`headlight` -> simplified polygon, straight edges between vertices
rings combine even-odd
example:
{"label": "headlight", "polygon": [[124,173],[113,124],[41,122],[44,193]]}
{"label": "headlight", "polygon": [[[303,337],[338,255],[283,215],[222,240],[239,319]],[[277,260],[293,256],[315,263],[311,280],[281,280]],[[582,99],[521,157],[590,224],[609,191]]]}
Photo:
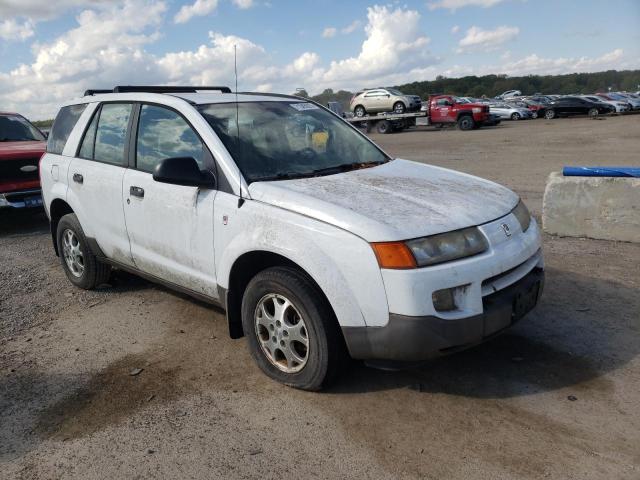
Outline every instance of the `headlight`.
{"label": "headlight", "polygon": [[472,109],[473,113],[480,113],[482,112],[482,108],[480,107],[473,107]]}
{"label": "headlight", "polygon": [[479,230],[475,227],[465,229],[431,236],[408,241],[406,243],[413,255],[418,266],[422,267],[441,263],[478,254],[488,249],[488,244],[485,238]]}
{"label": "headlight", "polygon": [[516,217],[520,225],[523,232],[526,232],[530,225],[531,220],[531,216],[529,211],[525,204],[520,200],[517,206],[514,208],[512,212]]}

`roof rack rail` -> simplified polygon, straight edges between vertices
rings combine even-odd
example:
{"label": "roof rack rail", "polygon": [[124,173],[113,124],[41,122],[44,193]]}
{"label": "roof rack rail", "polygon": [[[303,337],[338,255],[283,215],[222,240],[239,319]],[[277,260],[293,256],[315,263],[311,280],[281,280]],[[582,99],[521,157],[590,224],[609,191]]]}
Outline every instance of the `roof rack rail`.
{"label": "roof rack rail", "polygon": [[194,93],[198,91],[203,91],[208,90],[219,91],[222,93],[231,93],[231,89],[226,86],[117,86],[113,89],[113,93],[137,92],[160,93]]}
{"label": "roof rack rail", "polygon": [[113,93],[112,92],[112,90],[102,89],[89,89],[85,91],[83,96],[91,96],[97,94]]}

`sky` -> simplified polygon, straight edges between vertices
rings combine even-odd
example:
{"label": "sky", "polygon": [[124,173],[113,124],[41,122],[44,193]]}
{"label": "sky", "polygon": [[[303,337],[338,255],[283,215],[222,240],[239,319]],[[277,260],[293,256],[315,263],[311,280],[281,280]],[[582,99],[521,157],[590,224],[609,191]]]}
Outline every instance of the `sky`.
{"label": "sky", "polygon": [[234,45],[237,49],[239,89],[291,93],[300,87],[315,95],[327,88],[349,90],[433,79],[439,75],[454,77],[494,73],[510,75],[549,74],[640,68],[640,0],[411,0],[390,3],[349,0],[0,0],[0,110],[17,111],[35,120],[53,117],[60,103],[79,96],[88,88],[111,88],[116,85],[147,84],[234,85]]}

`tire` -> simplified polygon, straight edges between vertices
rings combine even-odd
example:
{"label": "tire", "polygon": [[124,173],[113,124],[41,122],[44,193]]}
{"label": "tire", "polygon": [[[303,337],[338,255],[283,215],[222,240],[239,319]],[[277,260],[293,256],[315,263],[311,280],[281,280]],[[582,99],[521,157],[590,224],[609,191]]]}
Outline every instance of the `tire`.
{"label": "tire", "polygon": [[362,105],[357,105],[354,109],[354,115],[357,117],[362,117],[366,116],[366,112],[367,113],[365,109]]}
{"label": "tire", "polygon": [[532,119],[537,119],[538,117],[538,112],[536,111],[532,111],[531,115]]}
{"label": "tire", "polygon": [[593,118],[597,117],[599,114],[599,112],[597,108],[592,108],[588,111],[588,115]]}
{"label": "tire", "polygon": [[[305,273],[291,267],[275,267],[261,271],[249,282],[242,300],[242,322],[250,353],[262,371],[271,378],[294,388],[313,391],[326,387],[335,379],[339,367],[348,361],[346,350],[334,313],[315,285]],[[279,316],[281,305],[286,305]],[[304,349],[304,338],[308,345]],[[302,341],[290,340],[295,337]]]}
{"label": "tire", "polygon": [[545,118],[549,120],[554,119],[556,116],[556,114],[554,110],[553,109],[549,109],[545,111]]}
{"label": "tire", "polygon": [[473,119],[470,115],[464,115],[459,118],[458,123],[458,128],[461,130],[465,131],[472,130],[474,127],[475,123]]}
{"label": "tire", "polygon": [[520,120],[521,117],[519,113],[515,112],[512,114],[511,115],[511,120],[515,121]]}
{"label": "tire", "polygon": [[90,248],[76,214],[67,214],[60,219],[57,229],[56,238],[62,266],[68,279],[77,287],[90,290],[108,282],[111,270],[110,266],[99,261]]}
{"label": "tire", "polygon": [[397,101],[393,106],[393,112],[396,114],[401,114],[405,113],[406,109],[406,107],[403,102]]}
{"label": "tire", "polygon": [[391,133],[392,131],[392,127],[391,123],[387,120],[383,120],[378,122],[376,128],[378,133],[380,134],[384,134]]}

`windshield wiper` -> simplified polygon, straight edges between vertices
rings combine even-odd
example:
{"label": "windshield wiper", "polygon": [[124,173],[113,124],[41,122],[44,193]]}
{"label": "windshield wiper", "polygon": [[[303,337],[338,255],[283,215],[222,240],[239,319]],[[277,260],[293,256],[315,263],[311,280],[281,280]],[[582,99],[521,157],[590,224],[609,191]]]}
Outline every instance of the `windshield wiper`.
{"label": "windshield wiper", "polygon": [[339,173],[362,168],[368,168],[379,165],[387,162],[383,161],[375,161],[377,162],[348,163],[317,169],[307,172],[290,172],[280,173],[259,177],[255,177],[251,179],[252,182],[259,181],[284,180],[305,178],[321,176],[335,173]]}
{"label": "windshield wiper", "polygon": [[364,168],[368,168],[379,165],[386,162],[382,161],[377,161],[375,162],[351,163],[340,164],[335,166],[329,167],[314,170],[309,174],[312,176],[317,176],[329,174],[334,173],[338,173]]}

